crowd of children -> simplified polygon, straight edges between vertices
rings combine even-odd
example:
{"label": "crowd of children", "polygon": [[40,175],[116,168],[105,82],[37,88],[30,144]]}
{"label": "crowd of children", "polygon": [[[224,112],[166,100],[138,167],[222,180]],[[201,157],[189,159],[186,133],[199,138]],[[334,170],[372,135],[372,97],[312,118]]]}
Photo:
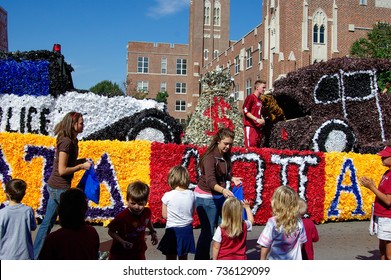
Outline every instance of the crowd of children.
{"label": "crowd of children", "polygon": [[[193,192],[188,189],[190,181],[187,169],[181,166],[174,166],[168,174],[168,183],[172,190],[162,196],[162,217],[167,220],[165,232],[159,244],[156,231],[151,221],[151,209],[146,207],[149,196],[149,186],[141,181],[132,182],[127,189],[127,207],[117,215],[108,225],[108,233],[113,239],[108,258],[110,260],[145,260],[147,247],[146,240],[146,228],[151,234],[151,242],[165,255],[167,260],[188,260],[188,254],[195,254],[195,244],[193,230],[193,220],[195,201]],[[0,211],[1,238],[0,243],[0,259],[41,259],[46,260],[99,259],[99,235],[93,227],[85,223],[85,215],[88,208],[85,193],[79,189],[71,188],[62,193],[58,210],[60,229],[48,234],[39,256],[34,256],[31,233],[37,226],[32,208],[20,203],[26,191],[26,183],[18,178],[7,182],[5,191],[10,204]],[[271,202],[273,215],[268,221],[258,240],[261,247],[260,259],[314,259],[313,243],[319,240],[316,228],[312,221],[305,217],[307,206],[306,202],[298,197],[297,193],[288,186],[281,186],[275,190]],[[247,260],[246,251],[247,232],[252,230],[254,221],[249,201],[245,199],[241,201],[234,197],[228,197],[222,207],[222,220],[214,232],[212,248],[213,260]],[[244,220],[243,209],[248,217]]]}

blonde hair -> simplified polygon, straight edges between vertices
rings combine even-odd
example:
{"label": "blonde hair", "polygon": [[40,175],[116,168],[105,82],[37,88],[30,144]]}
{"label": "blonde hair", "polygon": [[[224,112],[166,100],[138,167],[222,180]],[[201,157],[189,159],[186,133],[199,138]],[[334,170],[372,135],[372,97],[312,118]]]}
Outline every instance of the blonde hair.
{"label": "blonde hair", "polygon": [[228,197],[224,203],[222,209],[222,221],[220,227],[225,230],[230,238],[234,238],[239,236],[243,230],[242,223],[243,223],[242,219],[243,207],[242,203],[234,197]]}
{"label": "blonde hair", "polygon": [[299,198],[297,193],[293,189],[288,186],[283,185],[277,188],[274,192],[272,198],[271,203],[273,214],[276,219],[277,228],[280,229],[282,226],[282,230],[285,234],[290,235],[296,230],[298,222],[299,216]]}
{"label": "blonde hair", "polygon": [[299,199],[299,212],[301,216],[305,215],[307,213],[308,209],[308,207],[307,203],[304,199],[300,198]]}
{"label": "blonde hair", "polygon": [[181,165],[178,165],[171,168],[168,174],[168,183],[171,188],[171,189],[175,189],[176,187],[180,187],[186,189],[187,189],[190,183],[190,179],[189,174],[186,168]]}

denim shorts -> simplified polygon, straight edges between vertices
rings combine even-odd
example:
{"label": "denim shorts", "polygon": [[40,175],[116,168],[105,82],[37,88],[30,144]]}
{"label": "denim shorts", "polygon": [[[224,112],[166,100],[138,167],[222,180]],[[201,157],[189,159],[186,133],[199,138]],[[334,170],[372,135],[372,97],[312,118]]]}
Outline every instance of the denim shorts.
{"label": "denim shorts", "polygon": [[377,235],[378,239],[389,241],[391,241],[391,218],[379,217],[378,218],[378,230]]}

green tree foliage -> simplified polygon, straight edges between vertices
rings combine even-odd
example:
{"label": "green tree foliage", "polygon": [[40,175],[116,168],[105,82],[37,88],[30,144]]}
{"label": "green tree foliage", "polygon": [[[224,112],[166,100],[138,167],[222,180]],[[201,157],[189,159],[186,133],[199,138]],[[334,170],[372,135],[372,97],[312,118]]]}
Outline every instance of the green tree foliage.
{"label": "green tree foliage", "polygon": [[[368,32],[367,38],[361,38],[352,44],[350,53],[352,57],[363,58],[372,58],[391,59],[391,23],[378,23],[373,27],[372,31]],[[391,71],[386,71],[378,74],[378,86],[381,92],[386,86],[386,82],[391,82]]]}
{"label": "green tree foliage", "polygon": [[167,99],[169,95],[168,95],[167,91],[161,91],[163,92],[158,92],[157,96],[156,97],[156,101],[161,102],[163,102],[167,104]]}
{"label": "green tree foliage", "polygon": [[108,80],[103,80],[105,81],[102,81],[97,84],[89,89],[92,92],[96,94],[109,97],[118,96],[123,96],[125,95],[123,91],[122,91],[117,83],[114,83]]}
{"label": "green tree foliage", "polygon": [[362,38],[353,43],[350,53],[352,57],[363,58],[380,58],[391,59],[391,24],[387,23],[377,23],[373,28],[367,35],[367,38]]}

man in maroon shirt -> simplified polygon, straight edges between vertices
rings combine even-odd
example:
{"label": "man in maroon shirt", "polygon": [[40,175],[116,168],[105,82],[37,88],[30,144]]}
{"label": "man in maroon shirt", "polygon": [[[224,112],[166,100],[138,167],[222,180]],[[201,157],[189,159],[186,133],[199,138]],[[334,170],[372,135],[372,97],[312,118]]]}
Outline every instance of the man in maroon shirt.
{"label": "man in maroon shirt", "polygon": [[243,111],[244,115],[243,119],[244,129],[244,142],[246,148],[251,147],[260,147],[262,138],[262,128],[265,124],[265,121],[261,114],[262,107],[262,103],[260,97],[265,93],[266,87],[266,82],[262,80],[257,80],[254,85],[255,91],[251,95],[247,96],[244,102],[243,107]]}

